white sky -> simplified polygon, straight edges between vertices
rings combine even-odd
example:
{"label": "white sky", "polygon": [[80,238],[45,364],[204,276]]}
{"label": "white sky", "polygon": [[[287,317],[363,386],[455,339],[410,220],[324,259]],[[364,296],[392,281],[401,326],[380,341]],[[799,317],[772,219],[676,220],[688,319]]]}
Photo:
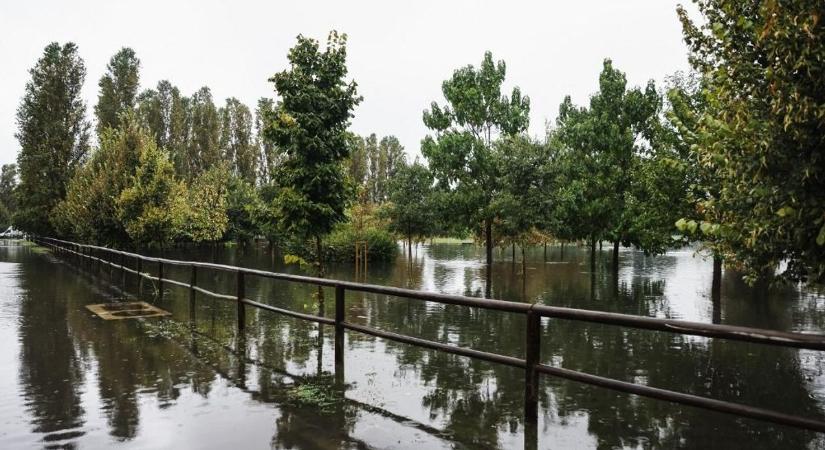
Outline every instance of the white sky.
{"label": "white sky", "polygon": [[642,85],[650,78],[660,82],[668,75],[688,68],[685,48],[675,11],[677,2],[668,0],[506,1],[301,1],[155,1],[79,1],[0,0],[0,163],[14,162],[17,152],[15,113],[32,67],[50,41],[75,41],[88,69],[84,92],[90,119],[97,96],[97,84],[110,57],[122,46],[131,46],[142,61],[141,87],[154,87],[159,80],[168,79],[189,96],[204,84],[211,88],[218,107],[226,97],[235,96],[252,108],[260,96],[274,96],[268,77],[286,67],[286,55],[299,33],[324,41],[330,28],[349,34],[348,66],[364,100],[355,112],[352,129],[359,134],[397,135],[410,154],[418,154],[419,142],[428,133],[422,122],[422,111],[435,99],[442,103],[440,85],[457,67],[479,63],[486,49],[507,63],[507,91],[516,84],[532,99],[530,134],[542,136],[546,120],[554,120],[564,95],[571,94],[575,103],[583,104],[596,89],[603,58],[612,57],[615,66],[627,73],[629,84]]}

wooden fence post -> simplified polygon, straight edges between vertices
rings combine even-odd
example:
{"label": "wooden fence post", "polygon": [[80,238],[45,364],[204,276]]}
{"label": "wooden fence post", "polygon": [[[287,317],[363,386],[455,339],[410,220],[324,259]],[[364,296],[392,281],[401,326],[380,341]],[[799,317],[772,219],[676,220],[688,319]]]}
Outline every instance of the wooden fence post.
{"label": "wooden fence post", "polygon": [[162,261],[158,261],[158,294],[159,300],[163,300],[163,282],[164,270],[163,263]]}
{"label": "wooden fence post", "polygon": [[539,389],[539,375],[535,367],[540,363],[540,355],[541,317],[531,309],[527,313],[526,335],[525,376],[525,421],[534,423],[537,421]]}
{"label": "wooden fence post", "polygon": [[191,266],[190,281],[189,310],[190,316],[190,321],[192,325],[194,325],[195,319],[196,292],[194,288],[197,282],[197,267],[194,265]]}
{"label": "wooden fence post", "polygon": [[345,320],[345,290],[343,286],[335,286],[335,328],[334,349],[335,371],[335,382],[341,386],[344,382],[344,329],[343,324]]}
{"label": "wooden fence post", "polygon": [[137,260],[136,269],[137,273],[138,291],[138,298],[142,297],[143,280],[142,271],[142,261],[143,261],[142,257],[138,257]]}
{"label": "wooden fence post", "polygon": [[245,328],[245,304],[243,303],[243,299],[245,296],[245,291],[244,272],[240,270],[237,273],[237,323],[238,329],[241,333]]}

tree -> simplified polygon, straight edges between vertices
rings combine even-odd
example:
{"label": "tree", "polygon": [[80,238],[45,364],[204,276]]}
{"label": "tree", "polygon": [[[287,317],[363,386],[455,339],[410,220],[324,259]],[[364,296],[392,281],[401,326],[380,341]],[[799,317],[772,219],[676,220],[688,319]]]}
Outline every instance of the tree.
{"label": "tree", "polygon": [[437,222],[436,213],[433,203],[434,178],[432,174],[427,168],[416,161],[411,165],[404,164],[397,168],[396,175],[389,181],[389,206],[386,213],[390,220],[390,230],[406,238],[410,255],[412,251],[412,243],[414,238],[424,238],[431,235]]}
{"label": "tree", "polygon": [[[0,170],[0,201],[5,207],[9,215],[13,214],[16,209],[16,189],[18,182],[17,164],[3,164]],[[10,220],[10,215],[8,219]]]}
{"label": "tree", "polygon": [[499,213],[491,206],[500,191],[500,175],[497,161],[500,155],[493,146],[494,141],[501,136],[515,135],[525,131],[529,124],[529,97],[523,97],[518,87],[513,89],[510,97],[500,95],[507,68],[502,60],[494,64],[491,52],[486,52],[479,69],[469,65],[455,71],[452,77],[442,84],[442,91],[449,105],[441,107],[433,101],[430,109],[422,115],[426,126],[435,132],[435,136],[427,136],[422,142],[422,152],[440,183],[451,188],[451,199],[455,212],[454,217],[462,222],[483,224],[487,263],[492,264],[492,226]]}
{"label": "tree", "polygon": [[65,44],[51,43],[45,49],[43,55],[31,71],[31,80],[27,83],[24,96],[17,110],[17,137],[21,148],[18,158],[20,181],[18,192],[18,208],[15,214],[14,221],[18,228],[39,235],[54,234],[49,219],[50,210],[64,197],[66,186],[76,167],[84,158],[88,149],[89,125],[85,118],[85,105],[81,96],[81,90],[86,74],[85,65],[77,53],[77,46],[72,43]]}
{"label": "tree", "polygon": [[98,136],[102,135],[103,130],[108,127],[117,127],[120,123],[121,116],[124,112],[134,110],[139,86],[139,77],[140,61],[131,48],[124,47],[113,56],[107,66],[107,72],[99,81],[99,89],[98,102],[94,109],[97,117],[97,132]]}
{"label": "tree", "polygon": [[220,140],[220,122],[217,110],[213,102],[211,92],[208,87],[202,87],[192,96],[189,106],[191,132],[188,146],[186,175],[191,179],[210,168],[221,160]]}
{"label": "tree", "polygon": [[248,107],[233,97],[226,100],[225,106],[219,110],[221,122],[221,136],[220,143],[224,160],[230,163],[234,175],[240,177],[249,183],[254,183],[256,179],[257,165],[258,160],[252,134],[252,115]]}
{"label": "tree", "polygon": [[696,149],[700,167],[719,181],[719,194],[699,203],[708,227],[717,227],[719,249],[746,272],[747,280],[772,277],[782,262],[786,263],[780,276],[794,280],[825,280],[825,177],[825,164],[821,150],[825,141],[825,29],[822,25],[823,10],[820,2],[800,0],[785,2],[737,2],[730,0],[706,0],[697,3],[704,19],[700,25],[692,22],[683,8],[678,9],[692,64],[706,83],[708,105],[700,119]]}
{"label": "tree", "polygon": [[117,200],[134,175],[140,161],[140,155],[152,141],[151,137],[141,129],[134,113],[126,113],[119,128],[104,128],[100,137],[100,147],[93,151],[87,163],[77,169],[68,185],[66,196],[53,210],[52,223],[55,229],[62,235],[71,236],[87,242],[104,245],[121,246],[129,243],[130,238],[117,214]]}
{"label": "tree", "polygon": [[272,182],[276,167],[279,163],[279,156],[274,144],[265,137],[265,130],[267,126],[267,117],[273,117],[274,104],[273,100],[266,98],[260,98],[255,111],[255,143],[258,153],[257,157],[258,181],[261,186]]}
{"label": "tree", "polygon": [[141,152],[139,165],[127,188],[122,191],[116,202],[117,214],[131,240],[138,245],[165,247],[181,234],[187,216],[186,189],[184,184],[176,178],[174,168],[166,153],[150,141]]}
{"label": "tree", "polygon": [[208,242],[221,240],[228,228],[227,205],[227,182],[232,176],[227,163],[221,163],[211,167],[196,177],[188,187],[186,194],[185,222],[181,233],[183,238],[193,242]]}
{"label": "tree", "polygon": [[[663,185],[655,182],[655,175],[662,173],[652,164],[659,163],[657,141],[660,128],[659,115],[661,99],[653,83],[649,82],[645,89],[633,88],[627,90],[625,74],[614,68],[610,59],[605,59],[599,79],[599,92],[591,96],[589,108],[575,108],[568,96],[562,104],[557,122],[559,140],[571,150],[564,162],[571,175],[562,195],[563,200],[578,206],[566,211],[574,215],[576,209],[581,209],[581,217],[570,219],[580,223],[579,236],[587,239],[594,251],[596,241],[607,238],[613,241],[613,268],[618,270],[618,251],[620,245],[635,245],[652,252],[663,251],[669,244],[674,221],[661,217],[663,203],[656,202],[664,192],[654,190]],[[666,209],[669,198],[664,198]]]}
{"label": "tree", "polygon": [[348,133],[348,145],[350,148],[350,156],[347,162],[347,171],[350,179],[357,188],[366,190],[367,188],[369,165],[369,160],[365,143],[363,138],[353,133]]}
{"label": "tree", "polygon": [[346,35],[332,31],[328,37],[326,49],[320,52],[317,40],[298,35],[297,43],[288,54],[290,68],[274,75],[271,79],[281,100],[267,121],[266,137],[277,146],[283,160],[277,171],[278,192],[272,204],[282,228],[291,235],[315,239],[318,268],[322,271],[322,238],[332,230],[334,225],[345,220],[345,211],[351,196],[342,163],[349,155],[346,130],[354,108],[361,100],[354,81],[346,82]]}

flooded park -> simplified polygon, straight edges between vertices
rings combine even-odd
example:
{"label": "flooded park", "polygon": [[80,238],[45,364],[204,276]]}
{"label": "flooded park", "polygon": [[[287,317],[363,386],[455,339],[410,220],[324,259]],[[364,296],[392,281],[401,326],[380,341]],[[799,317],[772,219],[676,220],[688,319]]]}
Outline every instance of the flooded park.
{"label": "flooded park", "polygon": [[[164,283],[161,297],[157,284],[99,266],[83,264],[23,241],[7,241],[0,248],[0,417],[0,448],[80,447],[161,448],[288,448],[292,449],[375,448],[821,448],[825,442],[820,434],[544,376],[540,384],[537,429],[524,433],[524,370],[346,331],[343,385],[335,384],[333,328],[249,307],[243,337],[236,331],[236,304],[199,294],[192,309],[188,289]],[[825,293],[798,286],[750,289],[734,271],[724,271],[718,300],[712,294],[712,263],[695,248],[685,248],[652,258],[631,250],[622,251],[617,276],[609,268],[610,253],[600,253],[593,272],[587,248],[572,246],[527,249],[524,265],[504,250],[488,274],[480,246],[439,243],[414,247],[412,255],[357,271],[350,263],[329,267],[327,277],[432,292],[777,330],[821,333],[825,331]],[[651,386],[761,407],[821,420],[825,415],[825,366],[820,352],[555,319],[541,321],[541,363]],[[347,321],[413,337],[516,357],[524,355],[524,316],[510,313],[348,291],[345,305]],[[246,281],[247,299],[306,314],[334,315],[334,294],[329,288],[319,312],[316,289],[310,285],[249,277]],[[266,247],[214,246],[168,250],[163,257],[225,264],[278,272],[301,272]],[[172,314],[168,316],[104,321],[85,306],[125,301],[145,301]],[[231,274],[198,270],[198,285],[215,292],[235,293],[235,278]],[[164,276],[187,282],[189,269],[170,267]]]}

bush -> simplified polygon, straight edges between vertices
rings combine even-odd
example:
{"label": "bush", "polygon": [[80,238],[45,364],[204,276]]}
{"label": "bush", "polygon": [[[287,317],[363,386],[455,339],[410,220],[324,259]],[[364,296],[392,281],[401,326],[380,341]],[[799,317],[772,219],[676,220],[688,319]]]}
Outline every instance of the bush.
{"label": "bush", "polygon": [[362,240],[367,242],[369,261],[391,261],[398,255],[398,246],[395,237],[386,230],[378,228],[369,228],[362,231],[358,238],[354,229],[350,223],[338,226],[325,240],[326,259],[336,261],[353,261],[355,256],[355,245],[357,240]]}

